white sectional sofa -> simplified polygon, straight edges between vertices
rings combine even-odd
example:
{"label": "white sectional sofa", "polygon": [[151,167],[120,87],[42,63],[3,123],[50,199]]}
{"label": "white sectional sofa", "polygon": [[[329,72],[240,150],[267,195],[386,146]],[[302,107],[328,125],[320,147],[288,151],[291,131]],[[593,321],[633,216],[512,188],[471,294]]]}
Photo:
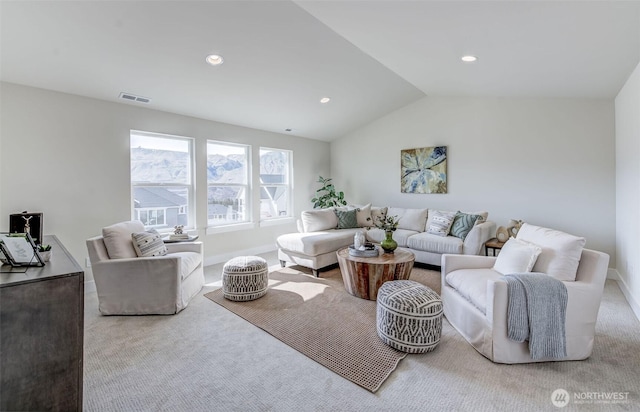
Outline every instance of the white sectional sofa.
{"label": "white sectional sofa", "polygon": [[494,222],[488,221],[488,212],[473,212],[445,211],[425,208],[419,209],[392,207],[373,207],[369,205],[330,209],[315,209],[302,212],[301,217],[298,221],[298,233],[283,234],[277,238],[278,256],[283,268],[287,262],[311,268],[315,276],[319,275],[318,271],[337,262],[336,251],[353,243],[354,235],[357,231],[364,231],[368,241],[379,243],[385,236],[383,230],[372,227],[374,220],[381,216],[397,216],[399,220],[398,227],[393,236],[399,247],[408,248],[416,255],[416,262],[432,265],[440,266],[442,254],[483,255],[483,246],[486,241],[495,235],[496,226]]}

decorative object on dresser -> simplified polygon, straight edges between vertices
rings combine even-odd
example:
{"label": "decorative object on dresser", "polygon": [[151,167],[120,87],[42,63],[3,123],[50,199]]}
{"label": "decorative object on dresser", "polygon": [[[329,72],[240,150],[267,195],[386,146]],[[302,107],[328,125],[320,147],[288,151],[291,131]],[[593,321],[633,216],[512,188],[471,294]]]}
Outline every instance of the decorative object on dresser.
{"label": "decorative object on dresser", "polygon": [[42,242],[43,232],[43,213],[39,212],[31,213],[24,211],[22,213],[10,215],[10,233],[26,233],[30,234],[36,244],[40,244]]}
{"label": "decorative object on dresser", "polygon": [[39,267],[28,267],[24,273],[0,273],[0,411],[41,411],[45,410],[68,411],[81,411],[83,406],[83,352],[84,324],[84,272],[56,236],[47,235],[41,240],[52,246],[51,251],[56,264]]}
{"label": "decorative object on dresser", "polygon": [[44,262],[49,262],[51,257],[51,245],[47,244],[41,244],[39,245],[38,246],[38,251],[40,254]]}
{"label": "decorative object on dresser", "polygon": [[[37,246],[29,233],[0,233],[0,261],[9,264],[12,268],[24,266],[44,266],[44,261],[38,250]],[[2,272],[8,272],[14,270],[5,270],[3,267]]]}

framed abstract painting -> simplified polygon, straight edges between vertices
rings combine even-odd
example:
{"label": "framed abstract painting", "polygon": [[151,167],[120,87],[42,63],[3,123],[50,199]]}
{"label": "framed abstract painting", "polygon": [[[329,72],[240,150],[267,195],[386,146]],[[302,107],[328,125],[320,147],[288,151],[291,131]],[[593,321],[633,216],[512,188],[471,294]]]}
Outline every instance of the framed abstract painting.
{"label": "framed abstract painting", "polygon": [[443,194],[447,193],[447,146],[439,146],[435,147],[430,147],[401,150],[401,192],[406,193],[427,194],[432,193]]}

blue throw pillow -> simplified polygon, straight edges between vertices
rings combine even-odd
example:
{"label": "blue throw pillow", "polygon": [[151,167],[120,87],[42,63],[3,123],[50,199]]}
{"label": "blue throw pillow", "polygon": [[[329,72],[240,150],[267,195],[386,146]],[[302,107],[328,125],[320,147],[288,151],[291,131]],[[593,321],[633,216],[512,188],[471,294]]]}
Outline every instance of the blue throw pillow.
{"label": "blue throw pillow", "polygon": [[479,215],[474,215],[463,213],[458,211],[455,217],[452,225],[450,231],[451,234],[463,240],[463,241],[479,219],[483,218]]}

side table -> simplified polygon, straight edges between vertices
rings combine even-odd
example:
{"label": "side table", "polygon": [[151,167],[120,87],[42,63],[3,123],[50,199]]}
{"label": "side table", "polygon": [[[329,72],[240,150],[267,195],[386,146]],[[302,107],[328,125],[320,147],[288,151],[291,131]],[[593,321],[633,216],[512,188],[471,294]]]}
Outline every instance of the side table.
{"label": "side table", "polygon": [[[497,253],[501,250],[505,243],[506,242],[501,242],[496,238],[492,238],[485,242],[485,255],[487,256],[497,256]],[[488,253],[491,248],[492,254],[492,255]]]}
{"label": "side table", "polygon": [[171,240],[169,236],[161,238],[162,239],[164,243],[175,243],[188,242],[192,242],[198,239],[200,235],[189,235],[189,237],[184,239],[172,239]]}
{"label": "side table", "polygon": [[348,293],[359,298],[376,301],[378,290],[384,282],[395,280],[408,280],[414,264],[415,256],[411,251],[401,248],[397,248],[393,254],[389,253],[382,253],[382,249],[378,246],[379,254],[377,257],[361,257],[351,256],[347,247],[341,249],[336,252],[345,288]]}

